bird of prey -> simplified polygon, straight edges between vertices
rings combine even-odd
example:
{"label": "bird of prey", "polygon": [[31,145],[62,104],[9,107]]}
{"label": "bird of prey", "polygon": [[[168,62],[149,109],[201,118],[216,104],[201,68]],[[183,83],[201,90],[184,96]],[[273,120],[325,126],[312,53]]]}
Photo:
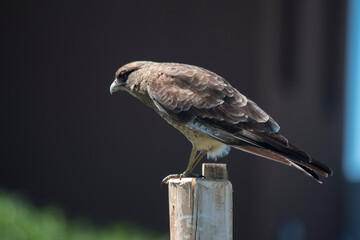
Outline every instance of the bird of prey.
{"label": "bird of prey", "polygon": [[193,171],[195,167],[206,154],[208,158],[215,159],[228,155],[231,147],[294,167],[321,183],[318,174],[327,177],[332,174],[332,170],[322,162],[315,160],[309,155],[295,146],[289,143],[288,139],[278,133],[280,127],[273,119],[254,102],[242,94],[223,78],[213,72],[197,66],[175,63],[162,63],[147,61],[135,61],[122,66],[116,71],[115,78],[109,89],[111,94],[119,90],[125,90],[153,109],[171,125],[183,133],[192,144],[192,149],[186,170],[181,174],[171,174],[162,181],[166,183],[169,179],[174,178],[197,176]]}

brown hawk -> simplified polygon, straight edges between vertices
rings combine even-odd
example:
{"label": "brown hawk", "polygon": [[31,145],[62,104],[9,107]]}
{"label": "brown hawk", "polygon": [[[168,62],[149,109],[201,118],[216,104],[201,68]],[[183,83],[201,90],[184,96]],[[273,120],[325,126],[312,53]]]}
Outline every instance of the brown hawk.
{"label": "brown hawk", "polygon": [[283,136],[278,133],[280,127],[273,119],[256,104],[230,85],[224,78],[210,71],[200,67],[176,63],[160,63],[148,61],[137,61],[125,65],[117,70],[114,81],[110,87],[110,94],[119,90],[125,90],[153,109],[170,124],[186,136],[193,146],[187,168],[182,174],[171,174],[162,181],[166,183],[169,178],[196,176],[192,172],[196,166],[205,155],[209,158],[215,159],[228,155],[231,147],[285,164],[296,168],[321,183],[317,173],[327,177],[332,174],[332,170],[324,164],[315,160],[309,155],[292,144]]}

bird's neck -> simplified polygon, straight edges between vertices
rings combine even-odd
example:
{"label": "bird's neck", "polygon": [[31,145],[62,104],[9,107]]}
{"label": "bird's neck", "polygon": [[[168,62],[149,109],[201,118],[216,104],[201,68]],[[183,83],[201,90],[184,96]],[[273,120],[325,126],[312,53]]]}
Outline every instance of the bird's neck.
{"label": "bird's neck", "polygon": [[137,98],[142,102],[148,106],[152,108],[156,107],[155,106],[152,99],[151,98],[148,94],[145,87],[141,86],[141,84],[137,84],[131,89],[127,89],[128,92],[132,95]]}

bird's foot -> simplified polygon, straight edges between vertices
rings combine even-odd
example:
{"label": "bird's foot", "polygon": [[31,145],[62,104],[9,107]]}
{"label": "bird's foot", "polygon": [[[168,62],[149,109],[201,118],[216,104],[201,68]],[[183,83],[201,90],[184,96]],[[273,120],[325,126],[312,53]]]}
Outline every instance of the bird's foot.
{"label": "bird's foot", "polygon": [[185,177],[190,177],[203,178],[205,177],[200,174],[193,173],[191,172],[186,171],[181,174],[171,174],[166,177],[161,181],[161,185],[167,184],[170,179],[180,179],[180,180]]}
{"label": "bird's foot", "polygon": [[184,176],[180,176],[183,174],[170,174],[161,181],[161,185],[167,184],[170,179],[180,179]]}

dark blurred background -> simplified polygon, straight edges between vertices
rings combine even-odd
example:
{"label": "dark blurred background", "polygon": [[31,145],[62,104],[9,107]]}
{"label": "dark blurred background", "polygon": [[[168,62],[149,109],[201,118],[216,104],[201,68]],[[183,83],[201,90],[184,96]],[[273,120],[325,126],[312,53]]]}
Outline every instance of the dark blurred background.
{"label": "dark blurred background", "polygon": [[347,185],[342,171],[344,71],[347,1],[308,0],[296,1],[281,0],[267,1],[241,0],[229,2],[221,1],[5,1],[0,2],[1,33],[0,134],[0,186],[10,191],[21,192],[39,207],[53,202],[62,207],[68,215],[86,217],[99,224],[122,220],[129,220],[161,232],[169,232],[167,187],[160,188],[160,182],[167,174],[183,172],[192,146],[182,135],[164,121],[153,111],[126,93],[109,94],[109,88],[118,67],[135,60],[171,61],[197,65],[212,70],[225,78],[242,93],[256,102],[281,125],[281,132],[294,143],[333,168],[336,173],[321,185],[294,169],[235,150],[219,162],[226,162],[234,189],[234,239],[286,239],[293,234],[301,239],[345,239]]}

